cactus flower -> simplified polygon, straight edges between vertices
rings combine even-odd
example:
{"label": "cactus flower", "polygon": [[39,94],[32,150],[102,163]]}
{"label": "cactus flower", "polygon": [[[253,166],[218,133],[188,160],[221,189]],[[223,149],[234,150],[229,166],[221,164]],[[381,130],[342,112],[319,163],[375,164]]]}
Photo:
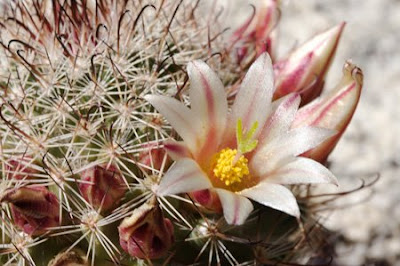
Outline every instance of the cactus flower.
{"label": "cactus flower", "polygon": [[132,256],[143,259],[155,259],[164,256],[174,242],[174,231],[172,223],[168,218],[164,218],[155,198],[152,198],[151,200],[133,211],[132,216],[124,219],[118,228],[120,239],[120,244],[123,250]]}
{"label": "cactus flower", "polygon": [[81,182],[79,186],[80,191],[84,198],[96,209],[101,208],[102,211],[107,211],[109,210],[118,204],[124,195],[127,189],[123,179],[120,174],[118,169],[114,165],[107,166],[101,166],[97,165],[90,168],[81,173]]}
{"label": "cactus flower", "polygon": [[357,67],[349,62],[344,65],[343,72],[343,77],[336,87],[315,100],[299,109],[297,113],[292,127],[313,126],[322,127],[336,130],[336,134],[316,147],[306,152],[302,156],[311,158],[320,162],[324,162],[332,151],[347,127],[356,109],[360,96],[363,83],[363,75],[361,70]]}
{"label": "cactus flower", "polygon": [[326,74],[334,55],[345,24],[344,22],[314,37],[302,45],[291,53],[285,58],[279,61],[274,64],[275,84],[276,89],[274,95],[274,99],[280,98],[285,95],[292,92],[297,92],[301,93],[303,104],[309,102],[321,93],[324,81],[325,74]]}
{"label": "cactus flower", "polygon": [[230,224],[242,224],[254,208],[250,199],[298,218],[300,214],[296,199],[290,190],[283,185],[294,184],[327,183],[337,184],[336,178],[329,170],[316,161],[298,156],[314,147],[333,135],[331,130],[308,126],[290,129],[300,103],[300,96],[296,93],[288,95],[276,103],[271,102],[274,90],[273,81],[273,72],[270,58],[265,52],[253,63],[245,77],[229,113],[224,87],[217,75],[203,61],[194,61],[188,65],[191,109],[175,99],[157,95],[149,95],[145,97],[160,113],[164,115],[183,140],[182,142],[166,142],[165,149],[176,162],[163,177],[155,191],[159,196],[191,192],[207,189],[218,195],[226,221]]}
{"label": "cactus flower", "polygon": [[26,187],[14,188],[7,190],[1,197],[0,202],[9,203],[13,219],[15,225],[29,235],[40,235],[47,231],[49,227],[53,227],[58,226],[60,222],[59,215],[59,208],[60,210],[59,202],[56,196],[46,188],[42,186],[28,186]]}

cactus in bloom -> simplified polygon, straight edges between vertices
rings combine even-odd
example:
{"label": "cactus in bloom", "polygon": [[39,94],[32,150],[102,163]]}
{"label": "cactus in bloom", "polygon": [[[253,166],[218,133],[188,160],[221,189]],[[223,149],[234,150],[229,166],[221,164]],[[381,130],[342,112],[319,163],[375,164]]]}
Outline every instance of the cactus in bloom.
{"label": "cactus in bloom", "polygon": [[325,254],[324,237],[330,235],[318,222],[318,204],[313,201],[312,183],[338,183],[335,176],[323,165],[349,123],[357,105],[362,85],[362,71],[348,61],[345,65],[343,78],[334,89],[320,95],[328,69],[344,26],[343,23],[317,36],[282,59],[276,60],[277,26],[279,19],[279,0],[265,1],[244,25],[229,35],[222,27],[220,13],[215,7],[204,12],[201,1],[122,1],[112,0],[26,1],[18,0],[4,3],[0,21],[0,88],[1,180],[0,187],[1,219],[0,262],[5,265],[113,265],[164,264],[181,265],[310,263],[328,258],[333,254]]}

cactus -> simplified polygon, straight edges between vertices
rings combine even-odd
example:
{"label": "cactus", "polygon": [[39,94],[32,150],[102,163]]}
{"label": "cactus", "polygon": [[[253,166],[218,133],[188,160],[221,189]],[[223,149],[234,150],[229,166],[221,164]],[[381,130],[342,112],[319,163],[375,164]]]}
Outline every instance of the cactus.
{"label": "cactus", "polygon": [[[111,0],[29,1],[17,0],[4,4],[0,22],[0,97],[1,225],[0,262],[5,265],[98,265],[207,264],[238,265],[327,262],[332,254],[326,251],[326,242],[330,234],[319,222],[318,208],[326,201],[314,203],[312,183],[336,183],[336,178],[323,165],[350,121],[357,105],[362,85],[362,71],[349,62],[345,64],[343,80],[329,93],[321,95],[324,79],[344,26],[340,25],[315,37],[282,60],[271,59],[265,52],[274,53],[280,1],[266,1],[245,24],[230,35],[223,29],[219,10],[214,7],[205,13],[200,6],[205,1],[123,1]],[[284,146],[269,147],[270,139],[290,145],[289,137],[295,138],[298,150],[291,155],[283,154]],[[286,162],[272,171],[264,169],[262,148],[273,152],[268,164]],[[260,181],[265,175],[255,176],[265,170],[269,180],[281,180],[267,185]],[[176,180],[189,171],[193,171],[186,183]],[[250,96],[256,99],[255,106],[243,107]],[[224,148],[215,141],[226,136]],[[231,210],[236,199],[240,213]],[[207,118],[207,109],[219,114]],[[213,128],[213,136],[202,136]],[[252,115],[251,108],[263,111]],[[273,196],[260,199],[256,194]],[[203,96],[207,86],[211,95]],[[304,173],[307,165],[314,169]],[[256,119],[241,119],[247,115]],[[250,191],[256,187],[261,193]],[[284,170],[293,174],[284,176]]]}

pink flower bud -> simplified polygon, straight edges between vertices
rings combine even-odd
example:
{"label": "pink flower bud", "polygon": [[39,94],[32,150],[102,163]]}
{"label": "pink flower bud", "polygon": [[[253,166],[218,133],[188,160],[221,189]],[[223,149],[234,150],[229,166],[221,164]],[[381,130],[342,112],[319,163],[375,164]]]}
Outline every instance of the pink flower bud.
{"label": "pink flower bud", "polygon": [[[164,158],[166,155],[166,151],[161,147],[157,144],[145,144],[144,146],[143,144],[144,150],[139,153],[139,163],[140,163],[145,166],[144,170],[148,170],[153,169],[160,170],[164,160]],[[165,161],[165,163],[169,163],[169,157],[167,157]]]}
{"label": "pink flower bud", "polygon": [[103,211],[107,211],[118,205],[118,204],[124,195],[127,189],[127,187],[119,171],[116,167],[112,165],[108,166],[100,166],[96,165],[86,170],[81,173],[81,178],[82,182],[79,184],[79,188],[82,195],[93,207],[97,209],[99,208]]}
{"label": "pink flower bud", "polygon": [[215,191],[207,189],[203,189],[205,190],[201,190],[189,193],[192,199],[207,209],[212,211],[214,212],[221,213],[222,211],[222,206],[219,198],[217,193]]}
{"label": "pink flower bud", "polygon": [[13,219],[15,225],[29,235],[39,235],[47,231],[49,227],[53,227],[58,226],[60,222],[59,215],[59,210],[60,206],[57,197],[46,188],[42,186],[40,187],[27,186],[27,187],[14,188],[7,190],[1,198],[0,202],[9,203]]}
{"label": "pink flower bud", "polygon": [[32,158],[28,157],[24,157],[22,158],[11,159],[6,162],[6,164],[5,168],[7,175],[7,179],[15,179],[17,180],[30,179],[32,178],[34,174],[38,173],[37,169],[32,168],[31,163]]}
{"label": "pink flower bud", "polygon": [[172,245],[174,241],[174,229],[172,223],[168,218],[164,218],[160,208],[158,206],[154,197],[150,202],[146,203],[134,210],[132,216],[124,219],[119,227],[118,227],[120,239],[120,244],[123,250],[133,257],[141,258],[154,259],[159,258],[165,255]]}
{"label": "pink flower bud", "polygon": [[278,99],[292,92],[297,92],[301,93],[303,104],[310,102],[314,98],[319,96],[322,90],[324,79],[336,50],[336,48],[340,39],[345,24],[344,22],[316,36],[302,45],[291,53],[284,59],[279,61],[274,64],[275,83],[276,90],[273,98]]}
{"label": "pink flower bud", "polygon": [[352,117],[356,109],[360,96],[363,83],[363,75],[361,69],[357,67],[349,62],[344,65],[343,72],[343,76],[340,82],[334,89],[322,96],[314,100],[310,103],[304,106],[297,112],[293,127],[310,126],[321,127],[336,130],[337,134],[328,139],[313,149],[303,154],[303,156],[311,158],[320,162],[324,162],[335,146],[344,132]]}
{"label": "pink flower bud", "polygon": [[[251,63],[261,54],[266,51],[274,58],[277,35],[276,27],[278,23],[280,15],[279,6],[279,0],[265,0],[257,7],[254,14],[240,27],[232,34],[232,42],[235,46],[237,42],[239,47],[237,50],[238,61],[240,62]],[[256,51],[250,55],[249,51]]]}

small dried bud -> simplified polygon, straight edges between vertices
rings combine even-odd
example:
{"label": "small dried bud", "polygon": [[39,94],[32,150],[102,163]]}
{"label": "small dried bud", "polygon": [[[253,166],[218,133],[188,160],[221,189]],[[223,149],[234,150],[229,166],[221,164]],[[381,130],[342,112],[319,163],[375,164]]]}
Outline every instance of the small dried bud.
{"label": "small dried bud", "polygon": [[103,211],[107,211],[118,205],[118,204],[124,195],[127,189],[126,185],[119,171],[116,167],[112,165],[103,167],[98,165],[90,168],[86,170],[81,173],[81,178],[82,182],[79,184],[79,188],[82,195],[93,207],[97,209],[99,208]]}
{"label": "small dried bud", "polygon": [[[261,2],[259,6],[257,6],[254,14],[240,27],[232,34],[232,44],[238,43],[239,47],[237,51],[238,61],[241,62],[250,63],[261,54],[264,52],[268,52],[273,60],[275,54],[275,50],[277,35],[276,27],[280,18],[279,3],[281,1],[275,0],[267,0]],[[255,51],[251,53],[250,51]]]}
{"label": "small dried bud", "polygon": [[356,109],[360,96],[363,83],[363,75],[361,70],[357,67],[349,62],[344,65],[343,72],[343,76],[340,82],[334,89],[299,109],[296,115],[293,127],[310,126],[321,127],[336,130],[337,134],[328,139],[313,149],[302,155],[311,158],[320,162],[324,162],[335,146],[344,132],[352,117]]}
{"label": "small dried bud", "polygon": [[4,195],[1,197],[0,202],[9,203],[10,205],[11,211],[15,225],[29,235],[39,235],[47,231],[49,227],[53,227],[58,226],[60,222],[59,215],[59,210],[60,206],[57,197],[46,188],[44,187],[28,187],[13,188],[5,191]]}
{"label": "small dried bud", "polygon": [[81,251],[76,250],[72,250],[67,252],[63,252],[59,254],[53,259],[49,262],[48,266],[88,266],[89,264],[85,256]]}
{"label": "small dried bud", "polygon": [[134,210],[132,216],[124,219],[119,227],[120,244],[123,250],[133,257],[141,258],[154,259],[164,256],[174,242],[174,229],[172,223],[168,218],[164,218],[160,208],[158,206],[154,197],[150,202],[146,203]]}
{"label": "small dried bud", "polygon": [[32,168],[31,163],[32,158],[28,157],[22,157],[24,158],[11,159],[6,162],[6,164],[5,168],[7,175],[7,179],[14,179],[19,180],[28,179],[32,178],[34,174],[38,173],[37,169]]}
{"label": "small dried bud", "polygon": [[207,209],[212,211],[214,212],[221,213],[222,211],[222,206],[218,196],[216,192],[213,191],[208,189],[203,189],[205,190],[194,191],[196,192],[189,193],[192,199]]}
{"label": "small dried bud", "polygon": [[308,103],[313,99],[319,96],[322,90],[324,79],[334,56],[341,34],[345,25],[344,22],[316,36],[301,46],[290,54],[285,59],[281,60],[274,64],[275,84],[276,90],[273,98],[278,99],[292,92],[297,92],[301,93],[302,99],[302,104]]}

